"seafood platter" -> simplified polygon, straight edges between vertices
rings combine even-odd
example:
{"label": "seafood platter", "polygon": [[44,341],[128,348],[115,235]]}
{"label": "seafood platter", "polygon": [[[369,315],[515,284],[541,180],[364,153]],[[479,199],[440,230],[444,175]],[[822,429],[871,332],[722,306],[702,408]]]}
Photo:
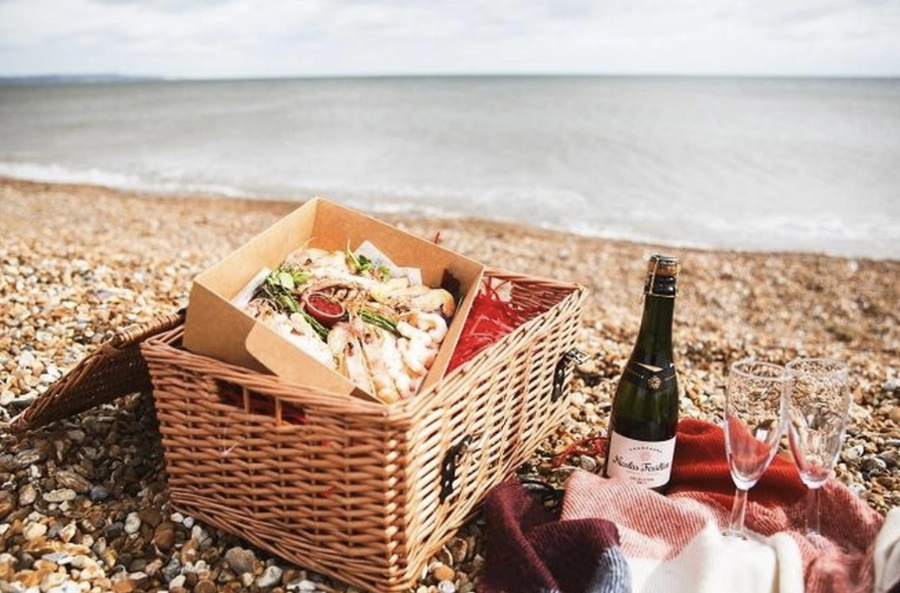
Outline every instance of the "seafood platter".
{"label": "seafood platter", "polygon": [[482,265],[444,248],[322,198],[312,199],[196,278],[190,294],[183,345],[189,351],[336,393],[347,393],[389,404],[414,395],[442,378],[485,270]]}

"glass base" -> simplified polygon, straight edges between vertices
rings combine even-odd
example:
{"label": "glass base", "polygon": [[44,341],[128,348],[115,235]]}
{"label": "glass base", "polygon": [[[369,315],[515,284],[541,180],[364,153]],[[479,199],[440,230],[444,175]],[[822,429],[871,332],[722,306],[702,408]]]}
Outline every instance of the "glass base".
{"label": "glass base", "polygon": [[726,539],[737,540],[748,540],[747,534],[742,531],[734,530],[729,528],[723,531],[722,534]]}

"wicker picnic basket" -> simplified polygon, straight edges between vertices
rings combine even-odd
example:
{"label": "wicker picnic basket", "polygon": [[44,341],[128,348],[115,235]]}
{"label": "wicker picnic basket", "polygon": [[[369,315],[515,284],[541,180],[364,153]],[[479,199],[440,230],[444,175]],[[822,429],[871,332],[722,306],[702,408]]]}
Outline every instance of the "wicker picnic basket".
{"label": "wicker picnic basket", "polygon": [[289,561],[369,591],[383,593],[406,591],[415,584],[429,561],[473,513],[490,489],[511,475],[558,426],[568,410],[567,382],[585,290],[577,285],[491,270],[484,281],[510,288],[511,305],[536,311],[533,318],[447,375],[436,387],[390,406],[297,384],[188,352],[180,347],[182,327],[148,338],[140,347],[150,370],[172,504],[182,512],[242,538]]}

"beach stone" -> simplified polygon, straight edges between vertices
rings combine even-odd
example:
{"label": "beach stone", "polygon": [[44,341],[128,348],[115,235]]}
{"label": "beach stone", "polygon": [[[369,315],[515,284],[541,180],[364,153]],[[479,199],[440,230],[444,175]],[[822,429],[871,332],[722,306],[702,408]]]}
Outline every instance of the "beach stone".
{"label": "beach stone", "polygon": [[149,576],[143,571],[137,571],[129,574],[128,577],[129,580],[133,585],[135,589],[141,591],[146,590],[148,583],[149,585],[150,580]]}
{"label": "beach stone", "polygon": [[25,528],[22,533],[23,536],[26,541],[34,541],[43,536],[47,533],[48,527],[47,525],[40,523],[29,523]]}
{"label": "beach stone", "polygon": [[17,560],[12,554],[5,552],[0,555],[0,582],[11,582],[16,571]]}
{"label": "beach stone", "polygon": [[17,507],[17,501],[15,496],[10,491],[0,491],[0,521],[4,518]]}
{"label": "beach stone", "polygon": [[111,589],[112,593],[130,593],[135,590],[135,584],[127,578],[119,578],[121,579],[114,580],[111,585]]}
{"label": "beach stone", "polygon": [[96,502],[101,502],[109,499],[110,493],[108,489],[102,485],[94,485],[89,492],[89,497],[91,501]]}
{"label": "beach stone", "polygon": [[890,419],[896,424],[900,424],[900,406],[895,406],[891,408],[889,415]]}
{"label": "beach stone", "polygon": [[138,514],[141,521],[149,525],[154,528],[161,524],[162,520],[162,515],[160,511],[154,507],[147,507],[140,510]]}
{"label": "beach stone", "polygon": [[193,565],[194,562],[198,560],[199,556],[198,542],[193,539],[185,541],[180,550],[179,555],[182,564],[186,565]]}
{"label": "beach stone", "polygon": [[92,485],[88,480],[76,472],[69,470],[60,470],[55,474],[55,478],[58,485],[80,494],[88,493]]}
{"label": "beach stone", "polygon": [[80,577],[81,581],[95,581],[101,579],[106,578],[106,571],[97,563],[81,568]]}
{"label": "beach stone", "polygon": [[235,574],[240,575],[246,573],[253,573],[256,560],[255,553],[251,550],[246,549],[239,547],[233,547],[226,551],[224,558],[226,562]]}
{"label": "beach stone", "polygon": [[455,576],[455,570],[443,563],[436,563],[432,568],[432,574],[437,581],[452,581]]}
{"label": "beach stone", "polygon": [[894,450],[886,451],[878,455],[878,459],[884,462],[886,468],[890,469],[894,469],[900,466],[900,452]]}
{"label": "beach stone", "polygon": [[182,573],[182,565],[178,558],[172,558],[166,566],[162,570],[162,577],[166,582],[170,582]]}
{"label": "beach stone", "polygon": [[146,564],[143,570],[150,578],[154,578],[159,575],[163,566],[163,561],[157,557],[156,559],[152,560]]}
{"label": "beach stone", "polygon": [[271,565],[266,568],[261,576],[256,579],[256,585],[261,588],[266,588],[275,586],[281,583],[283,572],[281,568],[275,565]]}
{"label": "beach stone", "polygon": [[459,537],[455,537],[448,542],[447,547],[453,560],[455,566],[462,564],[467,558],[469,547],[469,543],[466,539]]}
{"label": "beach stone", "polygon": [[865,458],[861,461],[860,466],[863,471],[869,472],[886,469],[887,465],[885,461],[878,457],[871,456]]}
{"label": "beach stone", "polygon": [[77,527],[74,521],[69,523],[60,530],[58,535],[59,539],[65,543],[69,543],[73,539],[77,533]]}
{"label": "beach stone", "polygon": [[53,503],[60,503],[74,500],[77,496],[77,493],[73,490],[69,488],[64,488],[55,490],[44,493],[42,497],[45,501]]}
{"label": "beach stone", "polygon": [[853,462],[859,460],[862,456],[865,450],[862,445],[856,445],[846,448],[841,454],[841,459],[846,462]]}
{"label": "beach stone", "polygon": [[169,552],[174,546],[176,538],[176,524],[170,521],[163,521],[155,528],[152,542],[161,552]]}
{"label": "beach stone", "polygon": [[293,582],[287,586],[287,590],[293,593],[315,593],[318,589],[318,585],[314,582],[307,579],[304,579],[299,581]]}
{"label": "beach stone", "polygon": [[68,576],[64,573],[56,572],[56,567],[51,568],[49,567],[46,568],[40,567],[36,569],[43,574],[39,586],[42,591],[47,591],[53,588],[58,587],[67,581]]}
{"label": "beach stone", "polygon": [[142,523],[139,514],[136,512],[132,512],[127,515],[124,525],[124,530],[126,534],[132,535],[136,534],[140,529]]}
{"label": "beach stone", "polygon": [[186,582],[186,575],[179,574],[173,578],[168,581],[169,591],[173,591],[175,589],[179,589],[183,588]]}

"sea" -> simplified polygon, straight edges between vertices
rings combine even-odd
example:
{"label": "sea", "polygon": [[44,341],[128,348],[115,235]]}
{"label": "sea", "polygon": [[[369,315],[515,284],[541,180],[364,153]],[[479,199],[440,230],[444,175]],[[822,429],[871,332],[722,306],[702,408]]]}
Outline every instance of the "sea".
{"label": "sea", "polygon": [[370,212],[482,218],[514,222],[576,234],[687,247],[756,251],[809,252],[856,258],[900,260],[900,79],[747,78],[588,76],[421,76],[191,81],[177,80],[0,84],[0,176],[55,182],[77,182],[150,192],[301,201],[316,194]]}

